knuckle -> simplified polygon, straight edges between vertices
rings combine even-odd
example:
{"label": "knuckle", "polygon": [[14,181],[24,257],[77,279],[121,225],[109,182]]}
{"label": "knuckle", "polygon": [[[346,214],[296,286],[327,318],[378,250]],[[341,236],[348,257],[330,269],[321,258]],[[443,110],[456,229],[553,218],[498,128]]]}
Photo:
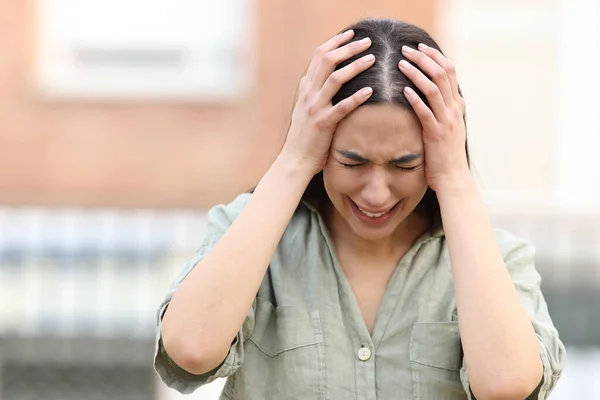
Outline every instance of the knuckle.
{"label": "knuckle", "polygon": [[315,119],[314,123],[315,127],[319,130],[327,130],[331,125],[329,118],[323,115],[322,115]]}
{"label": "knuckle", "polygon": [[303,86],[298,92],[298,98],[301,99],[301,100],[305,107],[308,107],[310,104],[310,92],[308,86]]}
{"label": "knuckle", "polygon": [[299,87],[298,85],[300,91],[304,90],[308,85],[309,81],[308,77],[307,76],[303,76],[300,80],[299,85]]}
{"label": "knuckle", "polygon": [[431,97],[437,96],[439,94],[439,90],[437,86],[433,85],[429,85],[425,90],[424,93],[428,98]]}
{"label": "knuckle", "polygon": [[314,57],[319,58],[323,57],[326,53],[326,49],[325,49],[324,45],[320,45],[322,46],[317,47],[314,52]]}
{"label": "knuckle", "polygon": [[433,116],[431,112],[428,112],[428,110],[422,106],[420,106],[419,109],[421,113],[421,119],[428,123],[434,122],[433,121]]}
{"label": "knuckle", "polygon": [[330,75],[328,79],[330,83],[331,84],[337,86],[342,84],[343,82],[343,80],[340,72],[338,70]]}
{"label": "knuckle", "polygon": [[443,121],[447,121],[445,123],[452,129],[455,123],[455,119],[453,114],[451,110],[447,109],[443,114],[441,117],[442,122]]}
{"label": "knuckle", "polygon": [[296,101],[306,107],[306,106],[308,103],[308,95],[306,89],[300,89],[297,93],[296,97]]}
{"label": "knuckle", "polygon": [[456,69],[455,65],[451,60],[447,59],[445,67],[445,71],[446,70],[448,74],[454,74],[456,73]]}
{"label": "knuckle", "polygon": [[334,58],[334,54],[331,52],[329,52],[324,55],[323,55],[322,59],[325,64],[329,66],[333,66],[335,62]]}
{"label": "knuckle", "polygon": [[313,103],[308,103],[306,107],[306,111],[309,116],[314,117],[318,114],[318,107]]}
{"label": "knuckle", "polygon": [[349,113],[351,109],[356,102],[357,101],[353,98],[348,98],[339,103],[338,104],[335,108],[336,108],[336,114],[341,117],[342,117]]}
{"label": "knuckle", "polygon": [[336,107],[335,114],[338,120],[342,120],[345,116],[349,114],[352,108],[349,102],[342,102],[344,103],[340,103],[338,107]]}
{"label": "knuckle", "polygon": [[446,71],[442,68],[438,68],[434,73],[434,77],[432,77],[436,80],[443,80],[447,79],[447,75]]}
{"label": "knuckle", "polygon": [[365,100],[363,96],[360,92],[358,92],[349,99],[348,104],[349,112],[355,109],[361,104],[366,101]]}
{"label": "knuckle", "polygon": [[360,98],[357,96],[352,96],[346,100],[342,106],[343,111],[345,115],[349,113],[356,108],[357,108],[360,103]]}
{"label": "knuckle", "polygon": [[453,118],[458,120],[462,119],[463,113],[462,109],[460,105],[456,106],[458,107],[453,108],[452,113],[451,112]]}

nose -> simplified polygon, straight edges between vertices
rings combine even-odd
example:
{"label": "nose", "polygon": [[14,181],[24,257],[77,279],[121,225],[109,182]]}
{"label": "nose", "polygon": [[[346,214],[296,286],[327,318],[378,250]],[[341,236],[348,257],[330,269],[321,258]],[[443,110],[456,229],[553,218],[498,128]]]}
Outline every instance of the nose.
{"label": "nose", "polygon": [[369,175],[366,183],[362,190],[361,195],[365,203],[363,206],[378,210],[388,205],[391,192],[385,171],[376,168]]}

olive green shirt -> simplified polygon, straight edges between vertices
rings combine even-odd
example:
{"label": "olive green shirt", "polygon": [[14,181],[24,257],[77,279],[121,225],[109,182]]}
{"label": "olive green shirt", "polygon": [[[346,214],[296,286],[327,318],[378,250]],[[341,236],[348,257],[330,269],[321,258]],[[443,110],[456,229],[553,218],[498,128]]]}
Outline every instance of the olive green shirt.
{"label": "olive green shirt", "polygon": [[[213,371],[200,376],[189,374],[174,363],[163,348],[160,336],[161,319],[178,285],[193,268],[211,250],[246,204],[250,194],[242,194],[227,206],[217,206],[209,211],[206,237],[198,252],[176,279],[158,311],[158,326],[154,367],[164,383],[182,393],[190,393],[200,386],[219,378],[228,377],[220,399],[247,400],[293,399],[304,400],[379,400],[383,399],[446,400],[473,399],[461,344],[452,273],[443,230],[439,227],[421,236],[396,267],[379,308],[372,334],[368,331],[350,285],[340,266],[330,237],[321,215],[305,201],[299,205],[278,246],[252,306],[223,363]],[[496,230],[497,242],[515,286],[535,328],[543,367],[543,381],[530,398],[545,399],[556,384],[564,366],[565,350],[553,325],[540,289],[540,276],[534,266],[534,251],[531,245],[504,231]]]}

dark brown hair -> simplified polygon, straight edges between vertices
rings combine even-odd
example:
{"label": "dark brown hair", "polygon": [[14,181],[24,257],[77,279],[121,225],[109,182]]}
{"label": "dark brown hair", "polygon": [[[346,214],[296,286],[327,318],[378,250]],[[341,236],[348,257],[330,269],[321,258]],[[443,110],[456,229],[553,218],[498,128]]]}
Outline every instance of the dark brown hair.
{"label": "dark brown hair", "polygon": [[[368,53],[375,55],[376,60],[374,65],[343,85],[332,100],[333,106],[363,88],[369,86],[373,89],[373,95],[363,104],[395,104],[409,110],[413,110],[403,94],[404,87],[408,86],[415,90],[427,105],[427,100],[410,79],[400,72],[398,64],[403,58],[401,49],[404,44],[415,49],[420,42],[441,51],[440,47],[426,31],[414,25],[399,20],[383,19],[365,19],[349,26],[342,31],[353,29],[355,33],[352,41],[357,41],[369,36],[372,42],[371,46],[364,52],[356,55],[338,65],[336,69],[340,69]],[[317,206],[327,197],[323,181],[323,173],[319,172],[311,180],[303,196],[303,200]],[[426,214],[436,224],[441,222],[440,208],[436,193],[429,187],[416,209]],[[465,141],[465,149],[467,153],[467,162],[469,159],[467,143]]]}

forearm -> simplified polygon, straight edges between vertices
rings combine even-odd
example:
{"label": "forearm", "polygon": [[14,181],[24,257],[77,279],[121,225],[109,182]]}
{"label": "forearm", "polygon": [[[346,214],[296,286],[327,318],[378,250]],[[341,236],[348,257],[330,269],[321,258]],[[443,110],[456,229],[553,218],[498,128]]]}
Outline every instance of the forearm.
{"label": "forearm", "polygon": [[273,254],[298,204],[311,176],[278,159],[267,172],[242,211],[214,248],[190,273],[182,282],[173,297],[163,319],[162,332],[165,349],[178,364],[193,373],[201,373],[223,360],[233,340],[240,328],[250,308],[265,274]]}
{"label": "forearm", "polygon": [[536,388],[542,378],[542,366],[535,334],[531,321],[522,304],[500,253],[490,221],[474,182],[469,176],[445,187],[437,192],[451,262],[462,342],[472,390],[478,399],[494,398],[523,399]]}

